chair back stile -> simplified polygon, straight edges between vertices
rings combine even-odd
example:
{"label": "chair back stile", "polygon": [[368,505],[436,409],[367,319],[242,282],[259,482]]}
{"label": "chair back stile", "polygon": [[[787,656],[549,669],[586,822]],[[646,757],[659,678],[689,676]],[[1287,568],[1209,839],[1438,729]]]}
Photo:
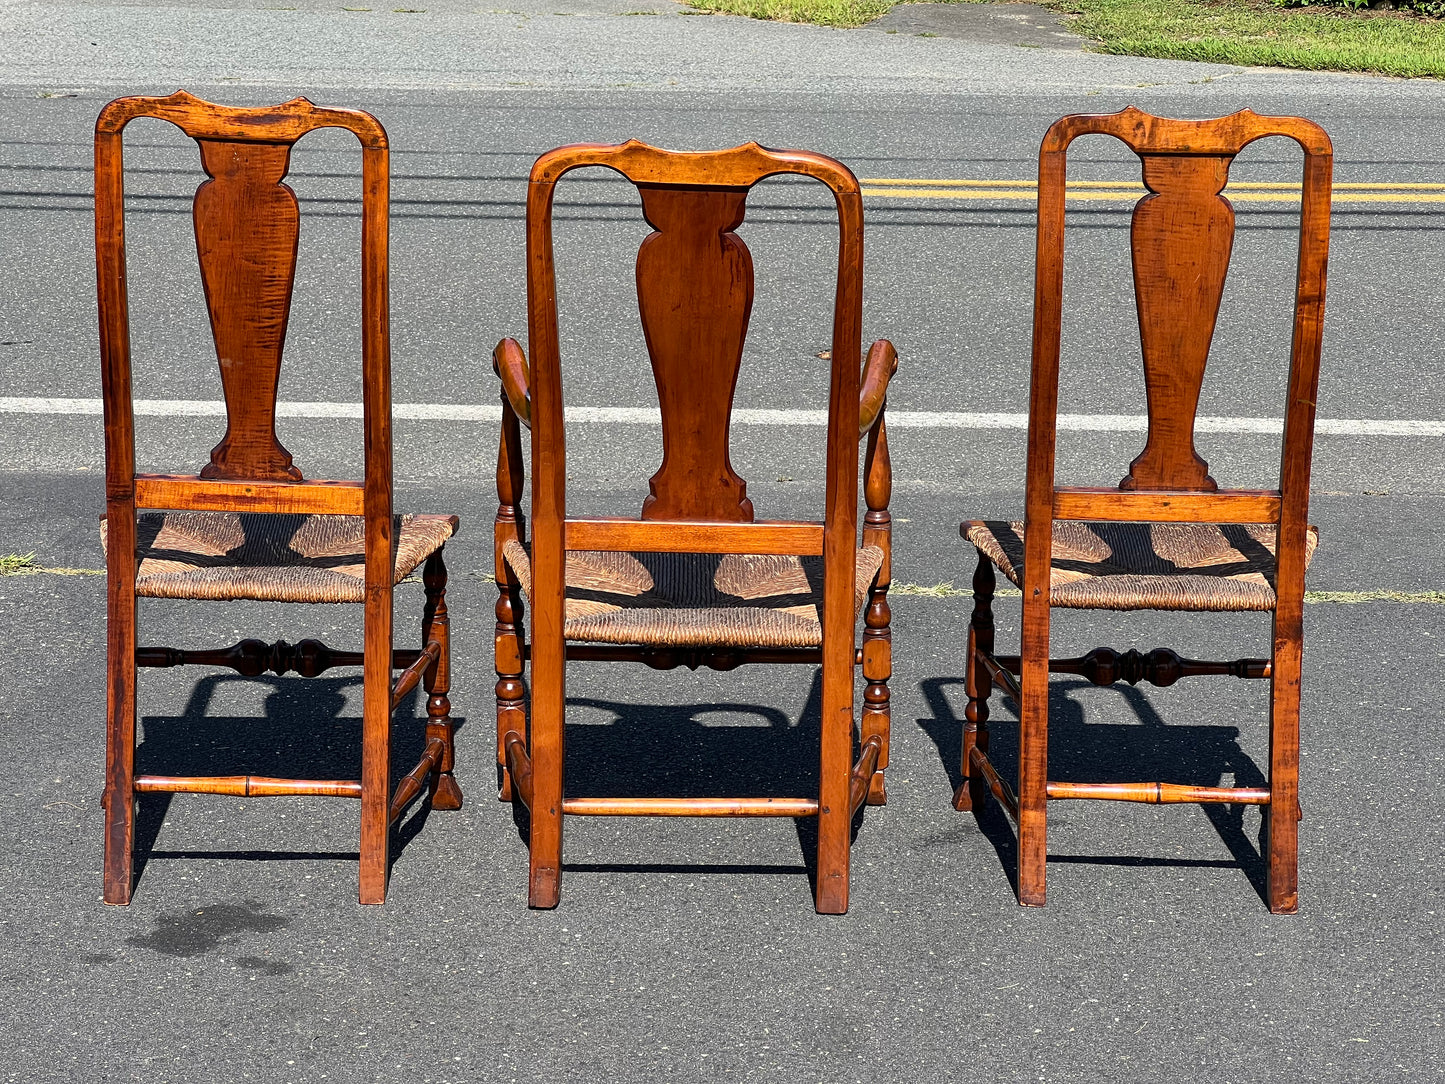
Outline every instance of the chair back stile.
{"label": "chair back stile", "polygon": [[[574,145],[543,154],[532,170],[529,187],[527,248],[532,440],[532,559],[534,563],[533,635],[538,683],[562,678],[565,555],[568,549],[660,549],[678,552],[786,552],[824,554],[824,666],[845,675],[852,662],[854,552],[857,544],[857,447],[861,342],[862,211],[856,178],[837,162],[809,152],[769,150],[753,144],[722,152],[667,152],[633,141],[620,145]],[[797,173],[823,181],[834,194],[840,234],[832,348],[825,515],[820,535],[789,529],[796,525],[755,521],[745,482],[732,470],[727,454],[728,428],[753,291],[751,255],[732,230],[742,222],[748,190],[767,176]],[[566,466],[552,219],[554,189],[564,174],[589,165],[611,167],[639,188],[645,216],[655,231],[644,240],[637,261],[639,306],[661,406],[665,460],[652,479],[639,519],[598,523],[566,516]]]}

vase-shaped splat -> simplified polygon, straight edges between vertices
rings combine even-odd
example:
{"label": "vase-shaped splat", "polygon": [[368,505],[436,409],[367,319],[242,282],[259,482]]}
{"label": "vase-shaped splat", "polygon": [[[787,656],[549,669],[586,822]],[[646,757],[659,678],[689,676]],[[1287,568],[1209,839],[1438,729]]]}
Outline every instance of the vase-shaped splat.
{"label": "vase-shaped splat", "polygon": [[753,298],[753,267],[749,249],[733,231],[743,221],[747,188],[703,188],[640,184],[644,214],[655,231],[645,239],[636,258],[639,308],[659,398],[663,432],[663,463],[652,479],[641,517],[654,520],[752,521],[753,512],[744,481],[733,470],[728,456],[730,415]]}
{"label": "vase-shaped splat", "polygon": [[1133,269],[1145,372],[1149,428],[1146,445],[1119,486],[1124,489],[1167,489],[1211,491],[1218,487],[1194,446],[1193,433],[1201,387],[1231,255],[1235,212],[1221,193],[1228,179],[1229,158],[1215,156],[1143,155],[1144,181],[1150,192],[1134,209],[1132,232]]}
{"label": "vase-shaped splat", "polygon": [[201,473],[205,479],[298,480],[303,476],[275,435],[275,414],[280,368],[292,295],[299,234],[299,208],[293,191],[282,182],[289,164],[290,144],[199,141],[203,166],[210,179],[199,187],[194,202],[195,233],[202,277],[227,408],[227,432]]}

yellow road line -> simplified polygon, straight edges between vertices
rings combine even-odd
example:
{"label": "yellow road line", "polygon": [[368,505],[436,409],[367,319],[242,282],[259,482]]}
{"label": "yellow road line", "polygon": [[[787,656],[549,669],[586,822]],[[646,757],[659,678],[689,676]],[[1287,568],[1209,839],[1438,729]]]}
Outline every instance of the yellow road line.
{"label": "yellow road line", "polygon": [[[1022,180],[865,178],[860,181],[864,195],[900,199],[1000,200],[1032,200],[1036,198],[1037,182]],[[1445,183],[1395,182],[1341,182],[1334,185],[1332,199],[1337,203],[1431,204],[1445,202]],[[1072,181],[1067,183],[1067,198],[1072,201],[1135,201],[1147,192],[1141,184],[1127,181]],[[1277,182],[1233,182],[1224,191],[1233,202],[1276,203],[1298,203],[1301,188],[1300,184]]]}

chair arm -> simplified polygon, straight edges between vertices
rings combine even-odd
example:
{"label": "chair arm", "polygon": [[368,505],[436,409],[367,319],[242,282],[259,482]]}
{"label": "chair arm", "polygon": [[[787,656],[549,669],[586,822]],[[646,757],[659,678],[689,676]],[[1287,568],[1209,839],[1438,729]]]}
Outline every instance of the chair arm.
{"label": "chair arm", "polygon": [[530,428],[530,415],[531,405],[528,367],[523,349],[515,339],[505,338],[499,342],[493,353],[494,370],[501,381],[507,402],[522,424]]}
{"label": "chair arm", "polygon": [[883,412],[889,381],[896,371],[898,362],[895,348],[889,340],[881,339],[872,344],[865,362],[861,381],[859,419],[860,438],[868,433]]}

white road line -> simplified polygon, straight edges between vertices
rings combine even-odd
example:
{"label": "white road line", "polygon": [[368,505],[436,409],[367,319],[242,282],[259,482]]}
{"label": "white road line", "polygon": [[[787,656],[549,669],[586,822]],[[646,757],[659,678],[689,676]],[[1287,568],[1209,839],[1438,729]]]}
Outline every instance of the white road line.
{"label": "white road line", "polygon": [[[887,413],[888,426],[897,429],[1027,429],[1027,414],[912,411],[895,410]],[[1445,437],[1445,421],[1396,419],[1318,419],[1316,432],[1326,435],[1424,437]],[[500,405],[394,404],[393,415],[395,419],[473,422],[497,422],[500,418]],[[0,414],[101,415],[103,406],[100,399],[0,397]],[[737,409],[732,420],[738,425],[825,427],[826,410]],[[567,407],[567,420],[588,423],[658,425],[661,419],[657,408],[599,407]],[[1058,429],[1065,431],[1130,432],[1147,430],[1146,415],[1095,415],[1067,414],[1059,416]],[[224,416],[226,410],[222,401],[170,400],[136,400],[136,415],[169,417]],[[1283,423],[1279,417],[1198,417],[1198,432],[1279,434]],[[280,402],[276,415],[287,418],[361,418],[361,403],[317,402]]]}

